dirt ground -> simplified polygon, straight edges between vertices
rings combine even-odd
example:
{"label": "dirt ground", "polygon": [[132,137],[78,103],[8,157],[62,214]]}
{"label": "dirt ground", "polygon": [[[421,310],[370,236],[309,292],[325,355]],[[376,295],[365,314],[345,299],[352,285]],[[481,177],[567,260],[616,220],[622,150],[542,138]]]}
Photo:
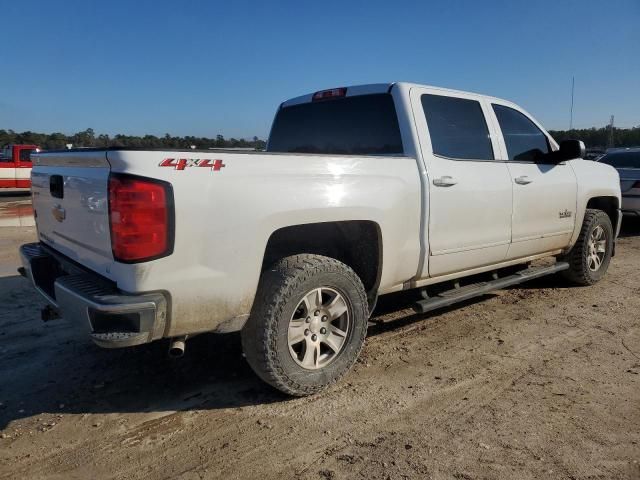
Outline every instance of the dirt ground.
{"label": "dirt ground", "polygon": [[16,274],[18,245],[35,237],[34,227],[0,227],[0,478],[23,479],[153,478],[162,479],[352,479],[640,479],[640,222],[630,219],[626,223],[608,275],[599,285],[588,288],[568,288],[557,278],[547,278],[433,314],[413,315],[407,294],[383,299],[375,319],[386,323],[371,326],[363,354],[355,369],[333,388],[312,398],[289,399],[258,381],[242,357],[238,335],[204,335],[189,341],[184,359],[168,360],[165,342],[125,350],[103,351],[75,332],[65,320],[42,323],[38,312],[43,303],[27,282]]}

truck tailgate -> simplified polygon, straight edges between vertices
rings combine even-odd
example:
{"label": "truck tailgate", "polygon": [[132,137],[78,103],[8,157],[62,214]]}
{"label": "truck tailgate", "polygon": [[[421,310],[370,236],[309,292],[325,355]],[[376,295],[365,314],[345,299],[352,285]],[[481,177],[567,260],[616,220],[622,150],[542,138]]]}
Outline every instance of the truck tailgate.
{"label": "truck tailgate", "polygon": [[39,240],[70,258],[99,273],[108,276],[109,268],[113,261],[111,247],[108,202],[108,183],[110,168],[105,151],[76,151],[72,152],[53,152],[34,155],[34,165],[32,173],[32,189],[33,203]]}

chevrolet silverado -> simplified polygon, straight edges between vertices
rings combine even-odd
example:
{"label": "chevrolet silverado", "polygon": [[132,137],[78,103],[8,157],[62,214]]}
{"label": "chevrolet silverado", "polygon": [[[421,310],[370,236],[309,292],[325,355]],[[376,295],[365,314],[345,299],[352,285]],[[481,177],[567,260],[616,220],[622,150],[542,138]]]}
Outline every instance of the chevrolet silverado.
{"label": "chevrolet silverado", "polygon": [[284,101],[277,110],[265,151],[84,149],[33,154],[32,193],[39,242],[21,246],[22,272],[49,303],[43,318],[61,316],[76,323],[101,347],[126,347],[168,338],[171,354],[182,354],[187,339],[198,333],[240,331],[247,362],[264,381],[290,395],[311,395],[336,381],[352,367],[364,343],[369,318],[379,296],[414,288],[422,293],[414,309],[424,312],[557,271],[579,286],[595,284],[607,271],[620,225],[620,186],[617,171],[609,165],[582,160],[585,145],[577,141],[556,142],[530,114],[511,102],[487,96],[408,83],[392,83],[329,89]]}

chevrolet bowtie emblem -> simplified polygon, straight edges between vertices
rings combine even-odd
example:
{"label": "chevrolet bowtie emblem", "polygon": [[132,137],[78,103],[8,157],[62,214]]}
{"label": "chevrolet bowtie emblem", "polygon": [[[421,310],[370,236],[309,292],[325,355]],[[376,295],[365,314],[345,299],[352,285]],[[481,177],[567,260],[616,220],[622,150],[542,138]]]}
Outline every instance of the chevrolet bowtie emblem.
{"label": "chevrolet bowtie emblem", "polygon": [[66,216],[66,212],[64,208],[63,208],[59,205],[55,205],[52,209],[51,211],[54,218],[59,222],[60,222],[64,221]]}

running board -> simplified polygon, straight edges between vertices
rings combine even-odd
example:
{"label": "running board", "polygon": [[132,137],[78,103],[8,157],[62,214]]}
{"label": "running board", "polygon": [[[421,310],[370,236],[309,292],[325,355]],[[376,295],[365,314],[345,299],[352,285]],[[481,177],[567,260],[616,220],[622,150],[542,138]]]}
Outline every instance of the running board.
{"label": "running board", "polygon": [[527,268],[506,277],[477,283],[443,292],[433,297],[418,301],[414,305],[414,310],[419,313],[423,313],[452,305],[456,303],[489,293],[492,291],[504,288],[565,270],[569,268],[568,262],[557,262],[553,265],[540,267]]}

